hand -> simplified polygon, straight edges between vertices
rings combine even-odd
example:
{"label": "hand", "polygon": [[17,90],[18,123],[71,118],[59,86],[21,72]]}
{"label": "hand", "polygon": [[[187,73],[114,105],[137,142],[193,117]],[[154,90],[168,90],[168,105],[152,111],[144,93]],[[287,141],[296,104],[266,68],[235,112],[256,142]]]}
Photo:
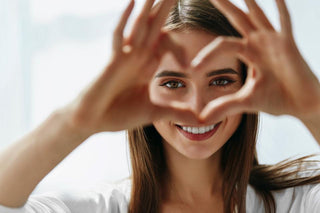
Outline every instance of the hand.
{"label": "hand", "polygon": [[275,115],[288,114],[303,119],[310,117],[320,109],[320,87],[319,82],[301,55],[294,41],[289,13],[284,0],[276,0],[280,15],[281,29],[279,32],[275,30],[261,9],[254,0],[245,0],[249,10],[248,15],[227,0],[210,0],[229,20],[238,31],[242,34],[242,38],[228,37],[220,37],[216,39],[199,53],[193,61],[193,66],[196,71],[206,70],[210,69],[210,62],[223,55],[235,55],[248,65],[248,73],[246,81],[242,88],[236,93],[218,98],[210,102],[205,108],[201,114],[201,118],[205,120],[219,120],[228,115],[246,112],[256,112],[261,111]]}
{"label": "hand", "polygon": [[140,14],[136,20],[129,36],[124,38],[123,33],[125,26],[134,6],[134,1],[131,1],[123,14],[119,23],[114,32],[113,47],[113,52],[111,60],[107,67],[99,77],[86,89],[82,93],[79,97],[65,108],[69,115],[70,124],[81,131],[91,134],[103,131],[117,131],[151,123],[158,118],[175,117],[180,120],[186,117],[193,118],[193,114],[183,106],[166,105],[165,103],[156,105],[150,101],[148,89],[148,85],[151,78],[158,67],[161,57],[167,52],[171,52],[180,64],[184,66],[184,52],[182,48],[174,43],[168,34],[161,29],[169,12],[176,0],[165,0],[156,7],[153,7],[154,0],[147,0]]}

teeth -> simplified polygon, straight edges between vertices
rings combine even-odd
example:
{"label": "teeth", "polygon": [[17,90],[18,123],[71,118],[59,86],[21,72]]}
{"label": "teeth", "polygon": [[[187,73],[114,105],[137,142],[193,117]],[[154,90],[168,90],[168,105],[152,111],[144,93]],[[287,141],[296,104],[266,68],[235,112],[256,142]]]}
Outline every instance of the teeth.
{"label": "teeth", "polygon": [[199,133],[199,129],[201,128],[193,127],[192,130],[193,135],[194,134],[198,134]]}
{"label": "teeth", "polygon": [[201,127],[183,127],[182,125],[182,129],[187,132],[194,134],[203,134],[208,132],[212,130],[213,128],[214,130],[215,125],[209,125],[211,126]]}

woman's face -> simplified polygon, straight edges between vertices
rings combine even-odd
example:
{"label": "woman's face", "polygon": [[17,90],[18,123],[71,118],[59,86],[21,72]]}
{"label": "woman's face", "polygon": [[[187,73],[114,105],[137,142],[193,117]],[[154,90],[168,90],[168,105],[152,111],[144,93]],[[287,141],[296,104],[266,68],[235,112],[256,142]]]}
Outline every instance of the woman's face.
{"label": "woman's face", "polygon": [[[163,59],[150,84],[150,90],[152,98],[165,103],[173,101],[181,102],[188,105],[190,109],[198,113],[212,100],[224,95],[236,92],[242,87],[242,80],[239,60],[233,56],[221,56],[215,61],[211,62],[211,69],[201,72],[197,72],[190,69],[181,69],[174,59],[171,54],[167,54]],[[159,120],[153,123],[155,127],[163,139],[165,149],[170,149],[181,154],[190,159],[205,159],[210,157],[222,147],[235,131],[239,125],[242,115],[237,115],[229,116],[219,122],[209,123],[203,124],[191,122],[182,122],[178,120],[171,120],[165,119]],[[170,34],[177,43],[184,47],[188,63],[190,63],[200,50],[217,37],[202,31],[188,31],[186,32],[171,32]]]}

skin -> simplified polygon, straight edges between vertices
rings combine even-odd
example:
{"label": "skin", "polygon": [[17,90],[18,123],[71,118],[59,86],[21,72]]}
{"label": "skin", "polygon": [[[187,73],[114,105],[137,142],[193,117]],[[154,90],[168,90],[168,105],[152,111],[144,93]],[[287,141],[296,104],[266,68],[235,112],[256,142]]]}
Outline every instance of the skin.
{"label": "skin", "polygon": [[[276,0],[280,12],[281,30],[276,32],[254,0],[245,0],[250,10],[248,15],[226,0],[212,0],[212,3],[220,9],[244,37],[240,39],[223,37],[216,38],[196,54],[191,63],[189,63],[194,54],[189,51],[185,55],[184,48],[174,40],[175,35],[171,35],[162,28],[174,0],[165,0],[156,8],[151,8],[155,0],[146,0],[145,5],[135,21],[133,28],[128,37],[123,37],[123,32],[134,5],[134,1],[130,2],[114,32],[112,55],[102,73],[73,100],[67,105],[55,111],[37,128],[0,153],[0,204],[11,207],[20,207],[25,203],[35,186],[60,162],[72,151],[90,136],[98,132],[122,130],[148,124],[164,121],[164,126],[173,131],[166,135],[167,153],[173,162],[172,169],[177,171],[171,178],[176,190],[167,198],[174,203],[165,206],[178,211],[173,197],[177,192],[182,198],[182,203],[188,203],[191,210],[194,201],[202,200],[205,208],[209,202],[214,203],[217,211],[221,211],[222,198],[218,196],[211,197],[219,192],[219,187],[213,189],[208,178],[212,176],[219,186],[218,166],[213,165],[214,174],[201,173],[212,155],[212,162],[217,162],[218,151],[230,132],[221,133],[229,128],[220,128],[215,136],[217,140],[208,140],[207,144],[189,145],[175,133],[170,122],[178,122],[182,124],[205,125],[223,121],[227,125],[236,125],[236,116],[245,112],[256,112],[261,111],[276,115],[288,114],[299,118],[309,129],[320,145],[320,87],[319,82],[299,52],[293,39],[289,14],[283,0]],[[222,95],[216,91],[211,96],[209,90],[205,90],[206,79],[201,75],[219,64],[212,65],[212,61],[219,61],[216,56],[242,59],[249,67],[248,79],[239,90]],[[149,85],[165,53],[171,53],[176,61],[178,71],[185,70],[191,78],[185,82],[189,89],[177,99],[162,96],[156,100],[152,97]],[[188,185],[194,176],[190,176],[175,167],[182,165],[182,161],[191,169],[199,168],[199,176],[203,182],[200,191],[196,191],[194,185]],[[202,211],[212,211],[212,206],[208,205],[208,209]],[[200,73],[197,78],[192,72]],[[180,186],[174,180],[182,181]],[[176,145],[172,139],[178,139]],[[205,96],[199,95],[201,90]]]}
{"label": "skin", "polygon": [[[311,131],[319,143],[319,134],[316,130],[315,123],[319,123],[319,82],[300,54],[293,39],[291,24],[288,11],[283,0],[278,0],[277,4],[279,9],[281,22],[281,31],[277,33],[257,4],[252,0],[245,1],[249,9],[249,14],[246,14],[228,1],[216,0],[211,2],[226,15],[237,30],[242,34],[243,38],[220,37],[213,40],[211,44],[202,49],[191,63],[196,73],[208,70],[223,56],[236,56],[246,62],[249,68],[248,78],[244,86],[237,92],[214,97],[201,111],[200,117],[207,121],[218,121],[222,119],[227,119],[242,112],[254,112],[263,111],[274,115],[289,114],[301,119]],[[219,171],[218,166],[219,158],[214,156],[221,153],[214,154],[215,149],[207,147],[206,152],[197,149],[198,158],[210,156],[210,150],[214,157],[206,159],[213,162],[216,174],[208,172],[212,169],[210,164],[203,161],[197,162],[197,166],[190,170],[194,164],[190,159],[194,159],[195,153],[189,151],[193,144],[179,135],[171,121],[163,121],[153,123],[164,139],[164,145],[167,157],[169,159],[168,168],[170,176],[169,180],[176,184],[174,188],[177,192],[171,192],[169,204],[174,210],[175,203],[182,203],[185,212],[189,209],[198,210],[199,204],[197,198],[207,194],[207,201],[214,194],[212,189],[219,178]],[[225,142],[218,139],[219,131],[217,133],[216,148]],[[189,160],[180,160],[184,157],[178,155],[183,155]],[[205,93],[201,93],[201,97],[206,97]],[[193,42],[186,40],[187,45]],[[174,195],[179,196],[180,200],[176,199]],[[311,117],[316,116],[317,121]],[[200,148],[203,144],[197,144]],[[216,160],[215,164],[211,159]],[[210,201],[206,206],[210,206]],[[309,82],[307,84],[300,82]],[[313,120],[313,124],[309,119]],[[206,179],[203,177],[211,177]]]}
{"label": "skin", "polygon": [[[166,159],[168,167],[168,171],[166,184],[167,188],[163,196],[163,212],[206,212],[213,211],[218,212],[223,209],[222,194],[221,195],[222,183],[222,173],[220,167],[220,149],[232,135],[239,125],[242,115],[238,114],[224,118],[216,133],[208,139],[201,141],[194,141],[187,138],[178,131],[176,124],[195,127],[206,126],[214,123],[209,123],[189,122],[185,123],[175,119],[161,119],[152,123],[163,138]],[[153,99],[166,102],[177,101],[188,105],[194,112],[201,112],[208,102],[218,97],[237,92],[242,86],[242,81],[241,72],[238,59],[232,56],[217,59],[208,70],[196,72],[190,68],[185,69],[181,69],[169,53],[164,57],[150,84],[150,93]],[[170,33],[174,41],[185,49],[187,62],[190,63],[200,50],[217,37],[202,31],[188,31],[184,32],[174,32]],[[234,70],[234,73],[226,73],[216,74],[209,77],[206,75],[215,71],[222,71],[227,68]]]}
{"label": "skin", "polygon": [[[242,84],[241,72],[239,68],[239,61],[234,57],[228,57],[216,61],[211,68],[205,71],[195,72],[191,69],[181,69],[175,62],[169,53],[163,59],[155,75],[150,84],[150,92],[153,99],[165,102],[176,101],[186,104],[194,111],[200,113],[207,104],[207,103],[216,98],[222,96],[236,92],[241,88]],[[175,119],[160,119],[153,123],[155,127],[167,142],[182,154],[191,159],[205,159],[209,157],[220,148],[236,129],[241,119],[241,114],[228,117],[223,120],[218,130],[214,135],[214,139],[210,138],[211,141],[222,141],[217,144],[207,143],[207,141],[200,142],[196,142],[189,140],[180,134],[175,124],[195,127],[208,126],[215,123],[186,122]],[[187,61],[190,62],[203,47],[217,37],[201,31],[187,31],[180,33],[171,33],[172,38],[185,49]],[[235,73],[225,73],[217,74],[207,77],[207,74],[212,72],[226,69],[227,67],[235,71]],[[177,73],[184,74],[184,77],[177,77],[170,74],[164,74],[165,71],[171,71]],[[181,84],[172,88],[176,83]],[[225,80],[227,81],[222,83],[219,82]],[[156,77],[162,74],[162,77]]]}
{"label": "skin", "polygon": [[212,3],[223,12],[233,25],[244,37],[240,38],[221,37],[202,50],[194,60],[192,64],[195,70],[199,70],[206,69],[219,53],[227,55],[235,55],[245,61],[249,68],[248,80],[242,89],[236,93],[215,100],[208,104],[201,114],[202,118],[218,120],[225,115],[242,112],[257,112],[262,111],[270,114],[277,115],[289,114],[298,118],[306,124],[319,142],[319,134],[314,128],[312,131],[312,123],[319,123],[319,112],[320,108],[319,101],[320,94],[319,81],[301,55],[294,41],[289,13],[285,4],[284,0],[276,0],[279,10],[280,15],[281,31],[276,31],[272,26],[259,6],[252,0],[245,1],[249,9],[249,14],[245,13],[228,1],[220,0],[212,0]]}
{"label": "skin", "polygon": [[156,70],[163,55],[168,52],[172,53],[181,66],[185,66],[184,56],[182,48],[175,44],[169,36],[161,29],[171,7],[176,2],[172,0],[166,0],[155,9],[151,9],[155,0],[147,0],[141,12],[134,23],[134,27],[128,37],[123,37],[123,32],[134,5],[134,1],[131,1],[125,10],[114,32],[112,56],[99,76],[93,81],[73,100],[67,105],[54,111],[41,125],[1,152],[0,157],[0,204],[10,207],[20,207],[25,204],[29,196],[39,182],[58,164],[71,152],[90,136],[96,133],[106,131],[116,131],[131,128],[152,122],[160,117],[171,117],[181,121],[186,120],[195,122],[197,116],[184,106],[172,106],[165,103],[156,105],[150,101],[148,90],[149,81]]}
{"label": "skin", "polygon": [[[220,37],[213,40],[211,44],[202,49],[191,63],[196,73],[206,71],[222,56],[236,56],[246,62],[249,68],[248,78],[244,86],[237,92],[212,98],[202,111],[200,117],[207,121],[227,119],[242,112],[254,112],[263,111],[274,115],[289,114],[301,119],[319,142],[319,134],[316,125],[319,121],[319,82],[299,52],[293,38],[291,24],[288,11],[283,0],[278,0],[277,4],[279,9],[281,22],[281,31],[277,33],[257,4],[252,0],[245,1],[249,9],[249,14],[246,14],[228,1],[216,0],[211,2],[226,15],[237,30],[242,34],[243,38]],[[194,145],[187,140],[183,141],[170,121],[153,123],[164,139],[167,158],[169,159],[168,168],[170,176],[169,180],[176,184],[174,188],[177,192],[171,192],[170,204],[173,209],[179,201],[185,208],[183,212],[193,209],[191,212],[198,209],[199,205],[197,198],[207,194],[206,201],[211,197],[215,197],[218,201],[218,196],[212,196],[213,185],[218,182],[219,172],[218,166],[219,158],[212,157],[206,160],[215,159],[214,167],[218,173],[214,174],[207,171],[212,171],[211,164],[201,161],[191,170],[193,164],[191,160],[196,155],[188,150]],[[207,152],[198,151],[200,159],[214,149],[207,148]],[[225,142],[218,139],[219,132],[217,132],[217,146]],[[181,154],[189,160],[181,160]],[[174,195],[179,196],[180,200],[176,199]],[[194,44],[187,40],[187,44]],[[207,97],[202,93],[200,97]],[[211,206],[208,201],[206,207]],[[203,177],[211,177],[206,179]]]}

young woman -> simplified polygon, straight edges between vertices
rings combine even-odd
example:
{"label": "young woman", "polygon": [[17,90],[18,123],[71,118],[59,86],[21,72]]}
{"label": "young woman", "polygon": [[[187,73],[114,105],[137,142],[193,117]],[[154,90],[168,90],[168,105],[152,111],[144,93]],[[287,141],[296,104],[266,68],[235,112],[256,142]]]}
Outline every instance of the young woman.
{"label": "young woman", "polygon": [[[280,12],[281,30],[276,31],[254,0],[246,0],[249,12],[245,13],[226,0],[179,0],[165,0],[153,7],[154,0],[147,0],[128,37],[123,38],[123,31],[134,4],[132,0],[125,11],[114,33],[113,54],[105,70],[69,105],[57,110],[39,127],[4,151],[0,156],[0,212],[133,212],[320,212],[320,185],[319,164],[305,158],[280,163],[272,166],[259,165],[256,154],[256,136],[258,112],[261,111],[276,115],[287,114],[297,117],[306,125],[320,145],[320,84],[300,54],[293,39],[289,13],[283,0],[276,0]],[[100,187],[88,193],[54,194],[29,197],[30,193],[46,174],[88,137],[98,132],[123,130],[128,128],[132,167],[132,178],[115,185]]]}

